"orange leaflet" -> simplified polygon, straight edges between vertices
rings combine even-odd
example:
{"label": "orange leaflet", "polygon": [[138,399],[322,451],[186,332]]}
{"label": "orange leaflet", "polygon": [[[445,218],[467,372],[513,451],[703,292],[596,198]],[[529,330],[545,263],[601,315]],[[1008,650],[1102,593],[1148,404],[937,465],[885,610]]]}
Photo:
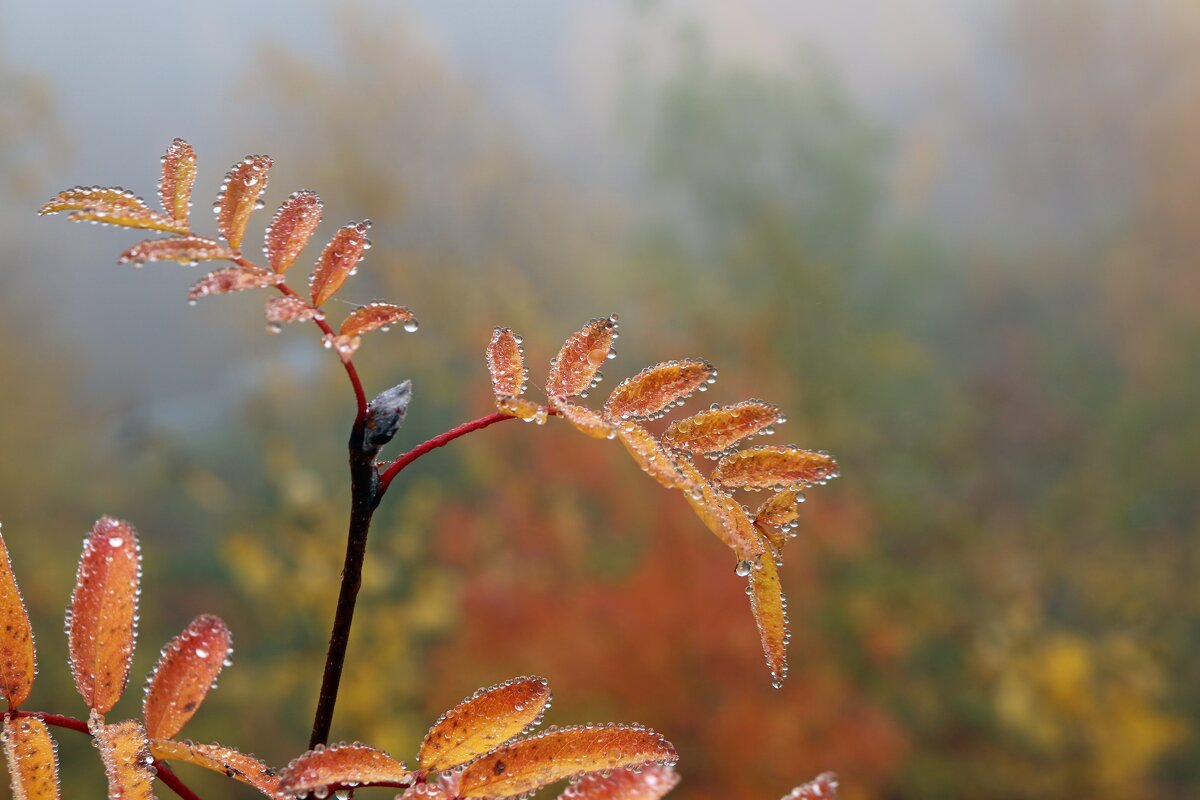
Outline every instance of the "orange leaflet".
{"label": "orange leaflet", "polygon": [[600,439],[613,439],[617,434],[617,428],[608,422],[600,413],[584,406],[574,404],[561,399],[552,398],[551,403],[558,415],[562,417],[579,430],[589,436]]}
{"label": "orange leaflet", "polygon": [[524,363],[524,355],[521,338],[510,329],[496,327],[486,350],[486,358],[494,394],[497,399],[508,396],[515,397],[522,395],[526,387],[528,373]]}
{"label": "orange leaflet", "polygon": [[683,477],[670,455],[648,431],[635,423],[628,422],[616,425],[616,435],[644,471],[665,487],[690,490],[691,486]]}
{"label": "orange leaflet", "polygon": [[162,158],[162,175],[159,187],[160,200],[164,210],[180,228],[186,230],[188,225],[192,191],[197,171],[195,152],[191,145],[180,138],[175,138]]}
{"label": "orange leaflet", "polygon": [[73,211],[69,218],[73,221],[89,221],[123,227],[158,230],[176,233],[186,233],[186,227],[182,227],[164,215],[149,208],[143,199],[130,192],[119,187],[87,187],[79,186],[61,192],[53,199],[42,206],[38,214],[43,215]]}
{"label": "orange leaflet", "polygon": [[132,263],[137,266],[149,261],[175,261],[185,264],[194,264],[200,261],[227,259],[233,256],[232,251],[214,240],[198,236],[184,236],[171,238],[146,240],[138,243],[124,252],[118,259],[118,263]]}
{"label": "orange leaflet", "polygon": [[154,738],[173,738],[191,718],[215,682],[231,652],[231,635],[223,621],[215,616],[201,615],[163,649],[159,661],[150,675],[143,704],[143,712],[147,734]]}
{"label": "orange leaflet", "polygon": [[283,273],[289,268],[307,245],[320,222],[323,214],[323,203],[315,192],[304,190],[291,194],[278,209],[265,233],[265,254],[272,269],[278,273]]}
{"label": "orange leaflet", "polygon": [[27,610],[15,579],[4,539],[0,535],[0,623],[3,627],[3,635],[0,639],[0,694],[6,698],[10,708],[17,708],[26,700],[32,688],[36,670],[34,639]]}
{"label": "orange leaflet", "polygon": [[341,325],[338,335],[346,337],[354,337],[377,330],[386,331],[395,324],[403,324],[406,331],[413,332],[417,329],[416,319],[409,309],[391,303],[375,302],[354,309]]}
{"label": "orange leaflet", "polygon": [[534,422],[539,425],[544,424],[548,415],[546,409],[534,401],[521,397],[499,397],[496,406],[501,412],[515,416],[526,422]]}
{"label": "orange leaflet", "polygon": [[837,462],[828,453],[805,450],[792,446],[760,446],[731,454],[721,459],[712,475],[713,481],[723,487],[757,489],[802,486],[825,481],[838,476]]}
{"label": "orange leaflet", "polygon": [[58,768],[55,745],[44,722],[37,718],[25,717],[17,719],[9,717],[5,719],[2,739],[8,767],[12,782],[14,800],[57,800],[59,795]]}
{"label": "orange leaflet", "polygon": [[354,273],[370,244],[366,234],[371,225],[370,220],[342,227],[327,244],[318,260],[310,281],[313,305],[320,306],[336,293],[348,277]]}
{"label": "orange leaflet", "polygon": [[565,398],[581,394],[593,386],[598,377],[599,367],[611,356],[613,343],[618,336],[617,314],[609,317],[592,319],[579,331],[570,336],[552,361],[546,388],[547,394],[551,397]]}
{"label": "orange leaflet", "polygon": [[832,771],[821,774],[811,781],[796,787],[788,794],[780,800],[836,800],[839,782],[837,777]]}
{"label": "orange leaflet", "polygon": [[518,736],[539,722],[551,696],[546,679],[538,677],[521,677],[477,692],[448,711],[433,725],[423,741],[418,757],[419,764],[429,771],[446,771],[491,751]]}
{"label": "orange leaflet", "polygon": [[787,488],[779,491],[761,505],[756,512],[754,519],[757,524],[765,526],[788,526],[799,518],[799,504],[804,501],[803,492],[795,488]]}
{"label": "orange leaflet", "polygon": [[161,739],[150,741],[151,754],[158,760],[184,762],[220,773],[253,787],[266,795],[274,797],[279,785],[276,771],[252,755],[246,755],[234,749],[215,744],[200,744]]}
{"label": "orange leaflet", "polygon": [[702,454],[718,452],[728,448],[745,438],[760,432],[782,420],[777,406],[756,400],[749,400],[737,404],[713,407],[682,420],[672,423],[663,435],[662,442],[671,449]]}
{"label": "orange leaflet", "polygon": [[688,487],[683,493],[693,509],[711,531],[723,542],[733,550],[739,561],[751,560],[760,556],[765,552],[761,539],[756,533],[740,504],[717,490],[696,468],[688,459],[683,458],[676,463]]}
{"label": "orange leaflet", "polygon": [[612,419],[641,419],[659,416],[672,406],[685,400],[698,389],[704,388],[715,381],[716,369],[708,362],[701,359],[684,360],[665,362],[649,367],[618,385],[610,395],[604,406],[605,413]]}
{"label": "orange leaflet", "polygon": [[291,296],[282,296],[268,299],[265,308],[268,331],[278,333],[284,324],[289,323],[324,319],[324,313],[319,309],[312,306],[302,298]]}
{"label": "orange leaflet", "polygon": [[121,696],[126,684],[136,636],[136,619],[140,572],[140,551],[135,530],[126,522],[105,516],[96,523],[84,545],[68,615],[69,660],[77,688],[90,708],[100,714],[108,712]]}
{"label": "orange leaflet", "polygon": [[113,725],[97,724],[92,726],[93,743],[99,751],[104,765],[108,783],[108,796],[110,800],[155,800],[153,792],[154,771],[152,766],[153,760],[144,731],[137,721],[129,720]]}
{"label": "orange leaflet", "polygon": [[326,791],[338,787],[361,785],[407,786],[412,780],[412,774],[403,763],[397,761],[385,752],[365,745],[341,743],[317,748],[300,755],[279,772],[279,792],[298,795],[308,792]]}
{"label": "orange leaflet", "polygon": [[191,287],[188,294],[189,303],[194,303],[204,297],[261,288],[266,288],[278,285],[282,280],[282,276],[261,268],[246,268],[234,267],[211,272]]}
{"label": "orange leaflet", "polygon": [[560,800],[657,800],[672,790],[679,782],[680,778],[673,768],[659,765],[652,765],[637,772],[624,769],[613,771],[609,774],[590,774],[567,788],[560,796]]}
{"label": "orange leaflet", "polygon": [[240,249],[249,217],[259,206],[259,198],[267,186],[268,172],[274,162],[268,155],[251,155],[234,165],[226,175],[223,184],[220,188],[214,210],[217,216],[217,228],[234,250]]}
{"label": "orange leaflet", "polygon": [[772,685],[776,688],[781,688],[788,671],[786,649],[790,634],[787,629],[788,621],[786,600],[783,596],[777,563],[772,553],[768,552],[747,564],[749,575],[749,594],[752,610],[760,636],[766,662],[772,677]]}
{"label": "orange leaflet", "polygon": [[469,765],[462,773],[460,792],[465,797],[507,797],[524,794],[558,781],[607,770],[646,767],[653,764],[673,765],[676,760],[675,748],[659,734],[641,726],[600,725],[554,729],[505,746]]}

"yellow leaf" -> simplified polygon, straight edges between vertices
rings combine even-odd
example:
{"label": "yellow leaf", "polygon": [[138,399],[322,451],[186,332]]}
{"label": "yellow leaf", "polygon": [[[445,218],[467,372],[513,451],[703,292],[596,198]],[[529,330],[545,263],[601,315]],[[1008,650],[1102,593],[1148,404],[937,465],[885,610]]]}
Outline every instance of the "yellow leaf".
{"label": "yellow leaf", "polygon": [[417,760],[423,768],[432,771],[446,771],[487,753],[517,737],[539,721],[550,699],[550,691],[545,680],[538,677],[522,677],[477,692],[448,711],[434,724],[424,739]]}
{"label": "yellow leaf", "polygon": [[273,163],[270,157],[263,155],[251,155],[234,165],[226,175],[214,207],[217,217],[217,228],[235,251],[240,249],[249,217],[259,206],[259,199],[268,182],[268,172]]}
{"label": "yellow leaf", "polygon": [[598,378],[599,368],[611,355],[613,343],[618,335],[617,315],[613,314],[609,317],[592,319],[579,331],[570,336],[552,361],[545,392],[552,398],[564,398],[582,394],[592,387]]}
{"label": "yellow leaf", "polygon": [[761,540],[740,505],[736,501],[717,490],[696,468],[687,458],[681,458],[676,462],[688,488],[683,492],[693,509],[711,531],[732,550],[739,561],[748,561],[762,556],[765,551]]}
{"label": "yellow leaf", "polygon": [[503,397],[518,397],[524,394],[527,382],[528,373],[524,363],[524,355],[521,338],[510,329],[496,327],[487,348],[486,357],[494,394],[498,400]]}
{"label": "yellow leaf", "polygon": [[44,215],[71,211],[71,221],[88,221],[123,227],[156,230],[177,233],[186,233],[186,227],[182,227],[166,216],[149,208],[143,199],[130,192],[119,187],[87,187],[79,186],[61,192],[53,199],[42,206],[38,213]]}
{"label": "yellow leaf", "polygon": [[508,797],[524,794],[555,782],[605,770],[646,767],[654,764],[671,765],[676,761],[675,748],[660,735],[649,729],[639,726],[599,725],[551,730],[505,746],[472,763],[463,772],[459,791],[465,797]]}
{"label": "yellow leaf", "polygon": [[697,359],[664,362],[645,369],[633,377],[624,381],[615,388],[604,405],[605,414],[613,419],[645,419],[660,416],[673,405],[682,403],[696,391],[714,382],[717,372],[709,362]]}
{"label": "yellow leaf", "polygon": [[131,719],[113,725],[97,724],[92,726],[93,743],[100,752],[107,778],[109,800],[155,800],[153,789],[154,772],[152,766],[153,760],[145,733],[140,724]]}
{"label": "yellow leaf", "polygon": [[36,661],[34,641],[28,613],[12,570],[7,548],[2,535],[0,535],[0,623],[3,627],[4,634],[0,639],[0,694],[6,697],[9,707],[16,709],[27,699],[32,688],[36,671]]}
{"label": "yellow leaf", "polygon": [[159,186],[160,199],[164,211],[181,229],[186,230],[188,226],[192,191],[196,175],[196,156],[193,147],[181,138],[175,138],[162,158],[162,174]]}
{"label": "yellow leaf", "polygon": [[721,459],[712,475],[713,482],[726,488],[775,489],[803,486],[826,481],[838,476],[838,464],[828,453],[800,449],[792,446],[761,446],[733,453]]}
{"label": "yellow leaf", "polygon": [[156,759],[175,762],[184,762],[223,774],[257,789],[264,794],[275,798],[279,783],[276,772],[254,756],[244,754],[234,749],[215,744],[200,744],[162,739],[155,739],[150,742],[151,752]]}
{"label": "yellow leaf", "polygon": [[687,482],[676,465],[672,457],[646,429],[632,422],[627,422],[616,425],[616,435],[644,471],[665,487],[690,490],[691,486]]}
{"label": "yellow leaf", "polygon": [[740,403],[712,408],[671,424],[662,437],[663,444],[672,449],[701,454],[713,453],[723,451],[745,438],[765,430],[782,420],[777,406],[756,400],[748,400]]}
{"label": "yellow leaf", "polygon": [[389,303],[377,302],[355,308],[342,324],[339,330],[339,336],[354,337],[377,330],[388,331],[392,325],[403,324],[405,331],[414,332],[417,328],[416,319],[410,310],[404,307]]}
{"label": "yellow leaf", "polygon": [[773,687],[780,688],[788,672],[786,648],[790,635],[787,629],[788,622],[786,600],[783,596],[778,567],[773,554],[768,552],[752,561],[747,562],[751,605],[761,641],[767,666],[771,674]]}
{"label": "yellow leaf", "polygon": [[8,718],[4,720],[3,743],[9,771],[12,780],[13,800],[57,800],[59,796],[58,767],[55,744],[45,723],[36,717]]}
{"label": "yellow leaf", "polygon": [[551,403],[557,414],[583,433],[594,438],[603,439],[611,439],[615,437],[617,432],[616,427],[608,422],[600,413],[584,406],[574,404],[562,399],[551,398]]}

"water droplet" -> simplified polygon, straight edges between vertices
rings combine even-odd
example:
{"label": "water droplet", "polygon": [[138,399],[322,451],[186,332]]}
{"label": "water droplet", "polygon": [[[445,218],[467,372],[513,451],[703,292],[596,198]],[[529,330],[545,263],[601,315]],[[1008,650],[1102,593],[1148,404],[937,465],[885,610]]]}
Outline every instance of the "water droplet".
{"label": "water droplet", "polygon": [[735,570],[736,574],[741,577],[746,577],[750,575],[753,570],[753,564],[747,560],[740,560],[736,563]]}

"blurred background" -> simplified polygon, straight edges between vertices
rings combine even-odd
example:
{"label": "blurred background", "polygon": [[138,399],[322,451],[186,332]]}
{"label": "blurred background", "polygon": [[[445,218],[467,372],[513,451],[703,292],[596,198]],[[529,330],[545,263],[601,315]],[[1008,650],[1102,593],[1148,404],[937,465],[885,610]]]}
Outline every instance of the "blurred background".
{"label": "blurred background", "polygon": [[[358,356],[369,394],[412,377],[416,396],[395,453],[491,407],[482,350],[497,323],[523,332],[535,380],[566,335],[590,317],[620,312],[623,335],[606,386],[659,359],[704,355],[722,371],[703,403],[759,397],[782,404],[789,418],[774,439],[835,452],[845,477],[812,493],[783,573],[795,631],[788,684],[772,690],[733,560],[682,501],[642,475],[618,445],[586,439],[564,425],[495,427],[433,454],[403,475],[377,517],[334,737],[366,740],[409,759],[435,716],[477,687],[529,672],[547,676],[557,695],[548,722],[641,721],[666,733],[681,750],[682,797],[773,798],[825,768],[841,773],[845,798],[1182,798],[1200,795],[1200,521],[1200,6],[1171,0],[848,0],[842,3],[531,0],[252,4],[0,3],[0,520],[39,635],[41,675],[29,707],[79,714],[60,632],[81,536],[103,512],[139,526],[146,562],[137,675],[196,613],[219,612],[235,631],[236,660],[187,732],[286,762],[306,743],[340,566],[347,502],[344,443],[353,407],[340,367],[306,327],[267,336],[257,293],[186,306],[184,292],[200,273],[172,265],[114,266],[138,235],[34,217],[38,204],[74,183],[119,184],[152,198],[162,151],[174,135],[189,139],[200,155],[194,219],[210,232],[207,206],[229,164],[249,152],[277,159],[253,237],[291,190],[314,187],[326,201],[326,231],[369,216],[375,248],[342,297],[409,304],[422,320],[419,333],[375,335]],[[100,765],[82,738],[61,735],[66,797],[99,790]],[[187,771],[203,796],[250,797],[239,785]],[[137,679],[117,712],[139,711]]]}

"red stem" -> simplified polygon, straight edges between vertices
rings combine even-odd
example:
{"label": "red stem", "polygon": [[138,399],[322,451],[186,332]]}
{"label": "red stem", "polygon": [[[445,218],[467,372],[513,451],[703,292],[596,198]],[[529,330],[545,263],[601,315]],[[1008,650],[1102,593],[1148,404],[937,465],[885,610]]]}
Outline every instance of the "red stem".
{"label": "red stem", "polygon": [[[355,367],[349,359],[341,359],[355,394],[357,410],[354,426],[358,428],[364,424],[367,408],[367,402],[364,390],[359,376]],[[229,259],[233,263],[244,268],[253,269],[261,268],[238,253]],[[324,334],[333,337],[335,333],[328,323],[322,319],[312,320]],[[283,295],[300,299],[300,295],[284,283],[280,283],[276,286]]]}
{"label": "red stem", "polygon": [[435,449],[439,448],[460,437],[503,421],[518,418],[509,414],[494,411],[494,413],[466,423],[445,432],[415,447],[397,458],[380,475],[378,495],[381,498],[396,475],[417,459]]}
{"label": "red stem", "polygon": [[[88,736],[92,735],[87,722],[73,717],[49,713],[14,710],[7,715],[15,718],[30,717],[40,718],[47,725],[73,730]],[[171,789],[183,800],[202,800],[199,796],[192,790],[176,775],[165,762],[156,760],[153,765],[156,771],[156,777]]]}

